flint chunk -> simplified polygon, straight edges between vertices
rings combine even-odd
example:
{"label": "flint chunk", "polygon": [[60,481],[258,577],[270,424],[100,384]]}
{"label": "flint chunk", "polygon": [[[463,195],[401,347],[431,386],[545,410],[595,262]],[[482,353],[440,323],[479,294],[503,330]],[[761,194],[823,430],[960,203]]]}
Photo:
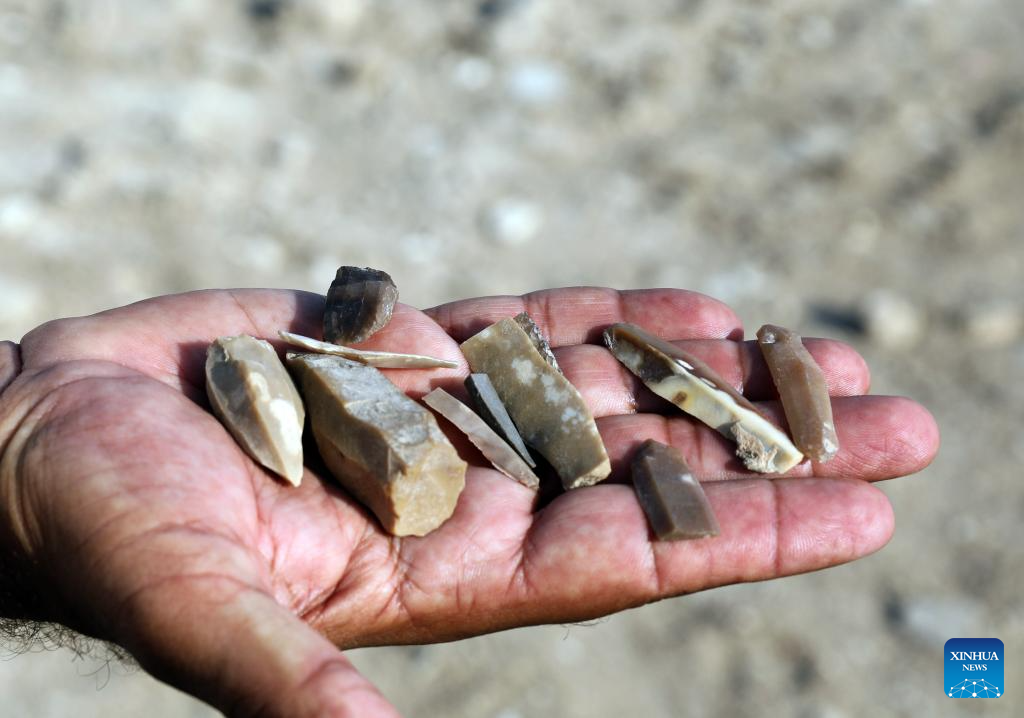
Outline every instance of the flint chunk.
{"label": "flint chunk", "polygon": [[206,389],[213,411],[246,453],[260,464],[298,486],[303,474],[302,434],[304,419],[304,408],[300,397],[286,369],[269,343],[246,335],[234,337],[222,337],[213,342],[208,349],[206,365]]}
{"label": "flint chunk", "polygon": [[288,364],[298,377],[310,416],[314,437],[326,465],[343,486],[374,513],[386,531],[396,536],[425,535],[438,527],[452,515],[465,482],[466,465],[441,431],[433,415],[398,389],[377,369],[339,357],[303,353],[287,355]]}
{"label": "flint chunk", "polygon": [[834,424],[830,398],[824,373],[804,346],[799,335],[785,328],[774,325],[764,325],[757,332],[758,343],[779,393],[790,432],[798,449],[814,461],[827,462],[838,452],[839,444]]}
{"label": "flint chunk", "polygon": [[530,468],[535,468],[536,464],[508,412],[494,388],[488,376],[481,373],[473,373],[468,376],[464,383],[477,412],[489,426],[513,448]]}
{"label": "flint chunk", "polygon": [[423,397],[423,402],[443,416],[464,434],[498,470],[527,487],[535,489],[539,488],[539,479],[517,453],[471,409],[443,389],[437,388]]}
{"label": "flint chunk", "polygon": [[674,448],[653,440],[647,440],[633,458],[631,469],[633,483],[638,500],[659,540],[683,540],[715,536],[719,534],[719,525],[700,483],[696,480],[679,451]]}
{"label": "flint chunk", "polygon": [[772,424],[745,398],[709,367],[694,356],[632,324],[620,323],[611,326],[604,334],[606,344],[616,358],[643,381],[648,388],[737,443],[737,455],[749,470],[765,473],[783,473],[799,463],[804,457],[784,433]]}
{"label": "flint chunk", "polygon": [[557,472],[564,488],[571,489],[594,484],[610,475],[610,462],[592,414],[576,389],[538,350],[528,334],[514,318],[507,318],[493,324],[462,344],[461,348],[474,372],[487,374],[524,440],[542,454]]}
{"label": "flint chunk", "polygon": [[326,341],[337,344],[346,344],[362,342],[384,327],[391,319],[394,305],[398,298],[398,289],[389,275],[379,270],[342,265],[337,271],[336,276],[327,292],[323,324],[323,336]]}

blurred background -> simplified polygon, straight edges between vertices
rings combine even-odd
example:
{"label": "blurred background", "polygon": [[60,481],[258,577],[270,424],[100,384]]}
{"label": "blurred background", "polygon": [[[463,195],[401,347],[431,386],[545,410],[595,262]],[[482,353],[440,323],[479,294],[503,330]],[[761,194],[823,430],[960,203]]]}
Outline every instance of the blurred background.
{"label": "blurred background", "polygon": [[[950,637],[996,636],[1006,643],[1006,696],[984,706],[992,716],[1024,713],[1024,535],[1024,440],[1024,4],[1017,0],[632,0],[482,0],[478,2],[369,0],[0,0],[0,337],[15,339],[48,318],[89,313],[156,294],[219,286],[297,287],[324,292],[338,264],[372,265],[390,271],[407,303],[423,307],[461,297],[575,284],[695,288],[733,304],[751,331],[767,320],[850,341],[870,360],[876,392],[912,395],[937,414],[944,446],[930,470],[884,487],[896,508],[898,533],[886,549],[854,565],[764,584],[732,587],[648,606],[589,625],[530,628],[447,645],[354,651],[352,658],[408,716],[519,718],[534,716],[961,716],[965,708],[942,695],[942,644]],[[210,716],[212,711],[140,674],[58,650],[0,662],[4,716]]]}

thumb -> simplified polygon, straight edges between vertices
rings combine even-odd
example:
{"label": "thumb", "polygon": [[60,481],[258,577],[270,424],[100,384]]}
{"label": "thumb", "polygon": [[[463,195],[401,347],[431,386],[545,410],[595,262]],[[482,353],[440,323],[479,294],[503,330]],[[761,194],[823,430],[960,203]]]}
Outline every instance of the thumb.
{"label": "thumb", "polygon": [[122,643],[136,656],[143,668],[158,678],[196,696],[231,716],[259,716],[263,718],[349,717],[388,718],[399,714],[327,639],[275,601],[268,593],[226,576],[183,577],[174,585],[159,584],[134,596],[125,611],[120,633],[129,638]]}

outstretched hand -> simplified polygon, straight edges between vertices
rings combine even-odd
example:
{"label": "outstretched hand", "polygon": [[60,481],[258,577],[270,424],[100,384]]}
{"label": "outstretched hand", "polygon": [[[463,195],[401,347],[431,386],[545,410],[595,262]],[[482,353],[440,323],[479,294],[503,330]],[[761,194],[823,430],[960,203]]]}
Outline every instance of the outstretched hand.
{"label": "outstretched hand", "polygon": [[[0,614],[59,623],[125,647],[151,673],[234,716],[385,716],[394,710],[336,648],[443,641],[521,625],[584,620],[666,597],[735,582],[761,580],[828,567],[864,556],[886,544],[894,524],[888,500],[868,482],[913,473],[929,463],[939,443],[935,424],[927,411],[907,399],[867,396],[868,372],[859,356],[842,343],[809,339],[808,347],[827,375],[842,450],[827,464],[802,463],[783,479],[767,480],[743,471],[726,441],[647,392],[600,345],[600,332],[611,322],[632,321],[702,357],[781,423],[779,406],[756,344],[742,342],[739,321],[727,307],[704,296],[680,290],[616,291],[586,288],[460,301],[422,312],[400,304],[390,325],[365,345],[457,359],[459,370],[388,370],[388,377],[415,398],[440,385],[459,395],[467,369],[457,343],[490,323],[527,309],[547,335],[569,380],[578,387],[595,415],[612,461],[612,482],[563,494],[536,513],[531,491],[498,473],[464,443],[457,444],[471,466],[454,516],[424,538],[392,538],[329,477],[307,468],[301,487],[293,488],[254,465],[207,409],[203,385],[204,350],[215,337],[246,333],[275,342],[279,328],[318,337],[324,298],[314,294],[273,290],[207,291],[161,297],[96,315],[47,323],[21,342],[21,372],[0,396],[0,550],[23,581],[19,606],[0,604]],[[717,538],[687,542],[655,543],[630,487],[622,484],[631,452],[649,437],[677,446],[702,480],[722,529]],[[16,357],[0,343],[0,391]]]}

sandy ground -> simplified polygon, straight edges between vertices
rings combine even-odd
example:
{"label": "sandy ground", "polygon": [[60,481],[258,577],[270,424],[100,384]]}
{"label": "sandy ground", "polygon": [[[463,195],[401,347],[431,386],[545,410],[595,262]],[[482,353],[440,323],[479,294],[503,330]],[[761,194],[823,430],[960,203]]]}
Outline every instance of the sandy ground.
{"label": "sandy ground", "polygon": [[[765,584],[732,587],[645,607],[587,626],[537,627],[441,646],[355,651],[352,658],[408,716],[905,716],[961,714],[942,692],[942,644],[953,636],[995,636],[1006,642],[1006,696],[987,706],[988,714],[1021,715],[1024,684],[1024,554],[1021,549],[1024,377],[1024,5],[1017,0],[590,1],[490,0],[477,3],[276,1],[0,0],[0,337],[15,338],[47,318],[88,313],[155,294],[212,286],[277,286],[324,290],[339,263],[388,268],[409,304],[425,306],[460,297],[576,284],[697,288],[733,304],[750,329],[768,320],[851,341],[870,360],[876,392],[912,395],[936,413],[945,439],[938,460],[918,477],[884,486],[897,511],[897,535],[883,551],[854,565]],[[210,710],[141,675],[55,651],[0,663],[4,716],[206,716]]]}

